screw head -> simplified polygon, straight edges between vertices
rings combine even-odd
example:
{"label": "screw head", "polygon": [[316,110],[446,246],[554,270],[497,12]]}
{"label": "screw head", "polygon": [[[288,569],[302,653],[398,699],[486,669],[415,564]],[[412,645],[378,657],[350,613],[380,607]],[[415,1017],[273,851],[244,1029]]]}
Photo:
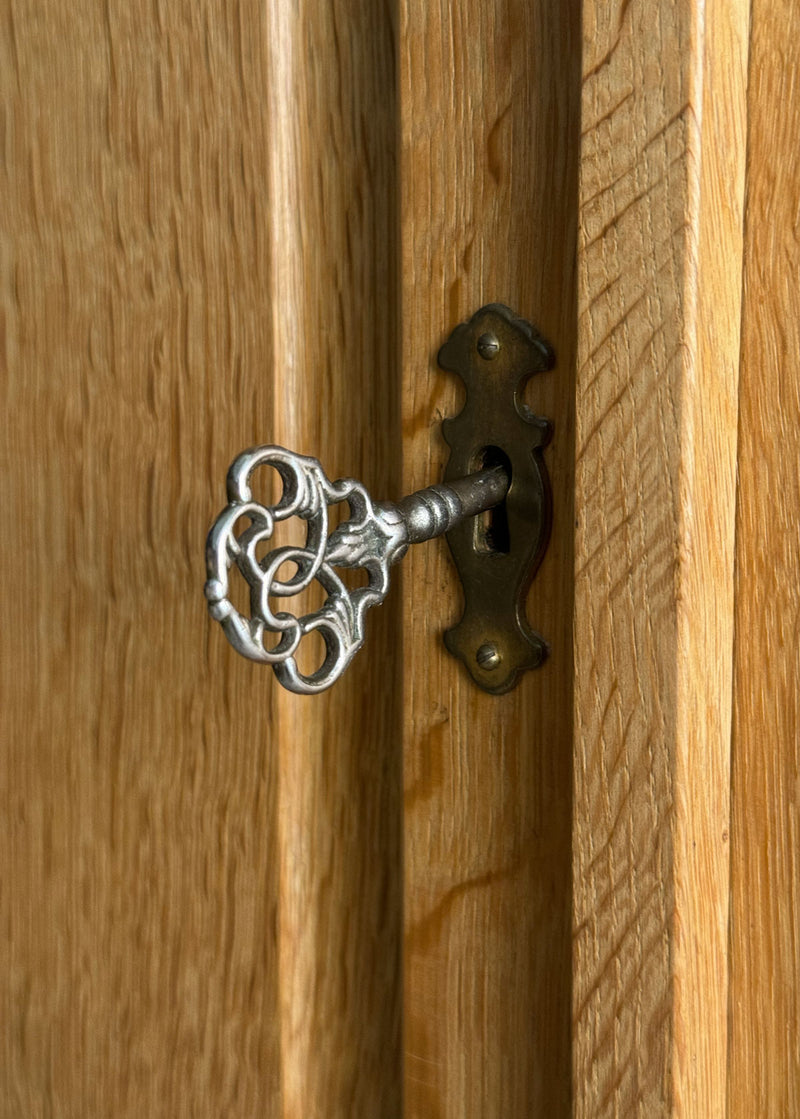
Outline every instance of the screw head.
{"label": "screw head", "polygon": [[477,341],[477,349],[481,357],[488,361],[494,359],[500,351],[500,342],[494,333],[486,332],[479,337]]}
{"label": "screw head", "polygon": [[499,666],[502,660],[502,656],[497,648],[493,643],[488,642],[481,645],[477,651],[476,656],[476,660],[478,664],[482,669],[491,671]]}

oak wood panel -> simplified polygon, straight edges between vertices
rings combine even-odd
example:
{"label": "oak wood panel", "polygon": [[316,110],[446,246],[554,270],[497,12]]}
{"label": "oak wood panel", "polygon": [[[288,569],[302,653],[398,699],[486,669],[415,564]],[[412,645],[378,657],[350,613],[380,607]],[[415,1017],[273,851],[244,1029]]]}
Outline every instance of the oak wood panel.
{"label": "oak wood panel", "polygon": [[570,842],[573,376],[576,313],[574,279],[577,185],[579,10],[576,3],[473,0],[457,5],[406,0],[400,5],[401,220],[404,489],[416,488],[442,476],[446,453],[439,421],[458,410],[460,386],[435,366],[438,347],[453,327],[488,301],[502,301],[537,323],[557,349],[557,370],[536,378],[527,393],[533,408],[555,420],[555,438],[545,457],[553,480],[555,521],[551,546],[530,595],[528,615],[553,646],[550,661],[503,698],[484,695],[443,648],[441,633],[460,616],[459,587],[443,541],[417,548],[404,562],[405,890],[405,1113],[409,1118],[566,1116],[570,1111]]}
{"label": "oak wood panel", "polygon": [[2,1115],[186,1115],[210,1102],[234,1113],[277,1102],[280,1091],[275,856],[276,759],[270,748],[268,686],[252,672],[232,672],[219,642],[207,642],[202,599],[202,541],[222,466],[220,444],[250,442],[257,416],[270,415],[270,386],[258,373],[272,342],[261,304],[270,264],[263,221],[251,219],[267,174],[268,137],[257,99],[266,82],[259,45],[264,31],[212,6],[159,11],[139,3],[122,9],[87,4],[10,5],[4,23],[4,312],[3,565],[16,574],[2,594],[2,798],[11,824],[3,842],[3,1042],[0,1098]]}
{"label": "oak wood panel", "polygon": [[[399,1111],[399,726],[391,609],[369,634],[373,649],[333,704],[277,699],[272,675],[236,657],[203,616],[203,541],[210,518],[222,502],[224,470],[239,448],[278,436],[324,456],[333,471],[359,472],[378,489],[391,481],[395,403],[393,31],[390,12],[367,4],[81,3],[7,4],[2,29],[2,322],[3,386],[2,491],[1,696],[0,986],[0,1114],[10,1116],[391,1116]],[[373,707],[362,701],[379,678],[385,691]],[[286,262],[302,241],[302,265]]]}
{"label": "oak wood panel", "polygon": [[737,371],[740,311],[747,3],[603,4],[585,2],[580,180],[579,321],[576,447],[574,922],[574,1109],[577,1115],[723,1115],[727,1049],[728,822]]}
{"label": "oak wood panel", "polygon": [[800,72],[800,7],[795,3],[753,1],[748,95],[747,185],[737,507],[735,685],[732,800],[731,991],[730,1115],[736,1119],[800,1114],[800,921],[800,861],[798,856],[800,744],[800,664],[798,564],[800,409],[798,266],[798,211],[800,207],[800,108],[796,99]]}

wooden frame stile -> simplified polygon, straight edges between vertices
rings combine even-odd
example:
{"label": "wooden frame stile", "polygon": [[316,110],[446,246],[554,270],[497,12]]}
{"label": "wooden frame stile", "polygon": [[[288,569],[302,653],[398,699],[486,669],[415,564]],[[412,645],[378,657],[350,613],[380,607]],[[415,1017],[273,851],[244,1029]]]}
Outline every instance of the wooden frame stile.
{"label": "wooden frame stile", "polygon": [[800,866],[797,855],[800,826],[800,655],[798,562],[800,507],[800,318],[798,300],[800,181],[800,104],[796,93],[800,79],[800,9],[793,2],[752,1],[748,94],[748,137],[738,469],[732,813],[730,1053],[728,1102],[730,1119],[748,1119],[756,1115],[775,1119],[800,1113]]}
{"label": "wooden frame stile", "polygon": [[[288,3],[270,0],[269,12],[270,116],[274,126],[270,188],[272,283],[270,298],[274,339],[274,441],[321,458],[332,477],[355,475],[376,495],[398,495],[400,458],[397,380],[397,304],[395,14],[392,2]],[[272,695],[279,763],[279,837],[280,883],[277,921],[280,991],[282,1115],[287,1119],[303,1116],[376,1116],[399,1119],[402,1107],[400,966],[402,874],[400,801],[402,742],[399,615],[396,594],[369,618],[368,647],[331,691],[305,701],[275,686]]]}
{"label": "wooden frame stile", "polygon": [[730,723],[732,699],[733,571],[738,360],[740,324],[748,5],[745,0],[651,5],[637,0],[609,5],[589,0],[584,3],[576,475],[574,915],[574,1079],[576,1115],[724,1115],[727,1071]]}
{"label": "wooden frame stile", "polygon": [[575,322],[574,248],[577,218],[579,3],[547,0],[401,0],[399,38],[403,421],[404,485],[408,491],[442,475],[447,453],[438,422],[459,409],[457,378],[436,368],[435,352],[452,328],[488,301],[501,301],[535,322],[557,349],[557,369],[534,378],[529,398],[535,411],[553,419],[556,435],[546,453],[558,511],[552,541],[529,597],[528,615],[551,644],[551,659],[506,696],[484,695],[443,647],[440,634],[457,619],[459,590],[444,542],[427,545],[404,560],[404,595],[405,937],[404,959],[405,1115],[411,1118],[568,1116],[570,1109],[570,835],[573,420]]}

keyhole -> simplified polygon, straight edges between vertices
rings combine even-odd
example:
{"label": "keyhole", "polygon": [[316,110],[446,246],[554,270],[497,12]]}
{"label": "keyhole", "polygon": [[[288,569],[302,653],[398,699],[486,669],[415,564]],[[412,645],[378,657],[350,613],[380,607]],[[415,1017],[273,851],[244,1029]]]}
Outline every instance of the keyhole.
{"label": "keyhole", "polygon": [[[474,526],[474,547],[477,552],[488,554],[508,554],[510,550],[510,537],[506,499],[475,517]],[[509,485],[512,475],[510,459],[498,446],[488,446],[476,456],[477,462],[474,469],[479,470],[502,466],[509,478]]]}

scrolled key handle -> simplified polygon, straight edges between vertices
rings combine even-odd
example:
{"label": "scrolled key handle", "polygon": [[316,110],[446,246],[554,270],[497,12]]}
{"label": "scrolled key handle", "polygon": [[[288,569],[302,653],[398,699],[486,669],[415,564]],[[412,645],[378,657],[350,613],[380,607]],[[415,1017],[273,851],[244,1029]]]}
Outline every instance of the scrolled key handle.
{"label": "scrolled key handle", "polygon": [[[333,685],[363,644],[365,611],[385,598],[389,588],[389,567],[403,556],[408,546],[445,533],[461,521],[501,502],[509,487],[509,477],[499,465],[447,484],[431,486],[396,503],[374,503],[362,484],[350,478],[330,481],[318,460],[272,445],[249,449],[235,458],[227,477],[228,504],[215,521],[208,535],[206,596],[210,615],[220,622],[231,644],[245,657],[271,665],[281,684],[293,692],[312,695]],[[262,556],[263,544],[272,538],[277,523],[297,516],[307,523],[304,546],[281,546]],[[274,605],[307,589],[316,580],[328,595],[320,610],[299,617]],[[299,671],[295,655],[304,636],[316,630],[325,641],[325,657],[321,666],[308,676]],[[283,491],[275,503],[269,506],[253,499],[251,477],[262,466],[272,466],[280,476]],[[230,600],[230,572],[235,564],[250,589],[250,615],[242,615]],[[335,569],[363,568],[369,577],[365,586],[349,589]],[[329,535],[329,507],[347,501],[350,515]]]}

